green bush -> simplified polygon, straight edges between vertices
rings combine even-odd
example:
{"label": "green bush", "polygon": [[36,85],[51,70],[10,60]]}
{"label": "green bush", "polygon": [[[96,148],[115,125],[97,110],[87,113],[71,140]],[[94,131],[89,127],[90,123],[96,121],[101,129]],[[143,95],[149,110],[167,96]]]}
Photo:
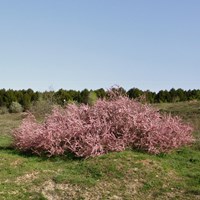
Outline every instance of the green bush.
{"label": "green bush", "polygon": [[29,110],[30,110],[30,112],[34,114],[37,117],[41,117],[41,118],[45,117],[46,114],[50,114],[52,110],[53,106],[53,103],[47,100],[44,100],[40,98],[40,99],[32,104]]}
{"label": "green bush", "polygon": [[23,109],[21,105],[22,104],[20,104],[17,102],[12,102],[9,108],[10,112],[13,113],[19,113],[23,111]]}
{"label": "green bush", "polygon": [[9,112],[7,107],[6,106],[2,106],[1,108],[0,106],[0,114],[7,114]]}
{"label": "green bush", "polygon": [[97,100],[97,96],[95,92],[94,91],[90,91],[90,93],[88,95],[88,100],[87,101],[89,105],[94,105],[95,104]]}

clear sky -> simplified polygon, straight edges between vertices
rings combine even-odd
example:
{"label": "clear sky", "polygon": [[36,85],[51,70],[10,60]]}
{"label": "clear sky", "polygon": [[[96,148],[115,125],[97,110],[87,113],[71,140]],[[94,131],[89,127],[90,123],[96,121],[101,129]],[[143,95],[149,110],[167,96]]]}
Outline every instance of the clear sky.
{"label": "clear sky", "polygon": [[200,0],[0,0],[0,88],[23,89],[30,88],[41,91],[52,89],[57,90],[61,88],[81,90],[85,88],[91,89],[108,88],[116,84],[128,89],[135,87],[145,90],[149,89],[153,91],[157,91],[163,89],[179,88],[188,89],[200,89]]}

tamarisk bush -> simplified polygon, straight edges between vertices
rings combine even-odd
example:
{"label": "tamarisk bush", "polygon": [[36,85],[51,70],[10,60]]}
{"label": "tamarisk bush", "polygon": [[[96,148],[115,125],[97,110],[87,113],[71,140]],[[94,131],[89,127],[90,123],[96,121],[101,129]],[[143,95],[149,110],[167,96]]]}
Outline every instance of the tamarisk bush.
{"label": "tamarisk bush", "polygon": [[183,123],[179,117],[173,117],[170,115],[162,115],[155,109],[148,105],[142,104],[136,101],[130,100],[128,97],[119,95],[111,92],[108,99],[98,99],[95,104],[91,106],[87,105],[80,105],[70,104],[65,108],[55,107],[50,115],[48,115],[42,124],[37,123],[35,117],[29,113],[27,118],[25,118],[19,128],[13,130],[14,146],[21,151],[30,151],[39,155],[46,154],[50,156],[57,155],[61,155],[67,152],[71,152],[79,157],[89,157],[104,154],[113,151],[122,151],[128,148],[140,149],[154,154],[158,154],[162,152],[167,152],[175,148],[192,143],[194,139],[192,135],[192,127],[187,124]]}

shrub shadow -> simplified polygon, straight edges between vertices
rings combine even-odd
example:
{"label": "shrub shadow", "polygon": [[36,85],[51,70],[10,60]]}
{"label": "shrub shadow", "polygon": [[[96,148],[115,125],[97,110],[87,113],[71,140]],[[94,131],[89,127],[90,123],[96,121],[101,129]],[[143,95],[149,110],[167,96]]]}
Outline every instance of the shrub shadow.
{"label": "shrub shadow", "polygon": [[48,156],[47,154],[43,154],[39,155],[35,154],[30,151],[20,151],[16,149],[12,146],[0,146],[0,151],[6,151],[6,153],[14,155],[19,155],[20,157],[29,158],[35,158],[39,160],[40,161],[44,161],[48,160],[53,162],[57,162],[58,160],[69,161],[73,161],[84,160],[84,158],[77,157],[72,153],[70,152],[66,152],[66,153],[62,155],[52,156]]}

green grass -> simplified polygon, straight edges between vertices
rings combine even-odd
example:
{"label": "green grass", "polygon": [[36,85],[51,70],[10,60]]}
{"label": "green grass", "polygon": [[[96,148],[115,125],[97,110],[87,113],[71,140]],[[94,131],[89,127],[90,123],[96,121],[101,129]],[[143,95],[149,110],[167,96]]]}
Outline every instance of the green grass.
{"label": "green grass", "polygon": [[[93,158],[85,159],[78,159],[70,155],[48,158],[35,156],[21,153],[15,150],[10,147],[11,141],[10,131],[15,127],[17,127],[22,120],[23,116],[19,114],[7,114],[5,115],[0,115],[0,200],[27,199],[92,199],[125,199],[129,200],[136,199],[200,199],[200,149],[197,143],[190,147],[185,147],[172,152],[168,154],[155,155],[129,150],[122,152],[117,152]],[[187,121],[194,124],[195,128],[195,135],[198,139],[199,133],[200,114],[198,110],[200,106],[199,102],[192,103],[163,104],[155,105],[166,112],[180,115]]]}

